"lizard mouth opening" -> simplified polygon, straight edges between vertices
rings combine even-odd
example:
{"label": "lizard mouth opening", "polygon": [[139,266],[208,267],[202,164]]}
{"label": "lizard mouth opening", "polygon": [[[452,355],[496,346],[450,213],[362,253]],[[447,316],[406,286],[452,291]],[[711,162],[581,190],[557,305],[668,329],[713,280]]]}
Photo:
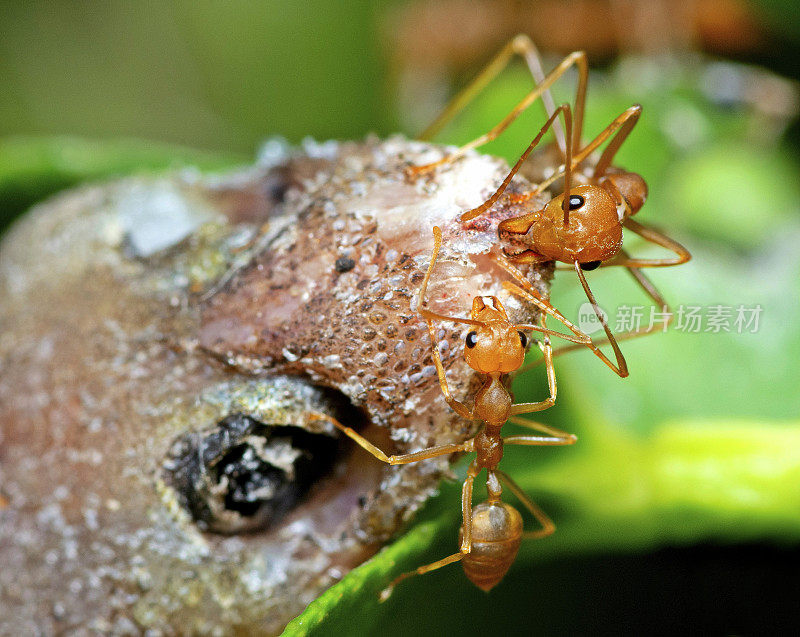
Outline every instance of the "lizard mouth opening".
{"label": "lizard mouth opening", "polygon": [[[317,532],[332,532],[353,516],[379,484],[383,465],[358,448],[350,439],[335,432],[312,432],[298,426],[273,425],[243,413],[232,413],[207,429],[182,435],[173,442],[162,466],[164,480],[176,493],[181,504],[201,531],[222,535],[271,533],[303,518],[312,521]],[[337,418],[362,431],[369,430],[371,436],[380,428],[369,425],[365,416],[340,396],[336,396]]]}

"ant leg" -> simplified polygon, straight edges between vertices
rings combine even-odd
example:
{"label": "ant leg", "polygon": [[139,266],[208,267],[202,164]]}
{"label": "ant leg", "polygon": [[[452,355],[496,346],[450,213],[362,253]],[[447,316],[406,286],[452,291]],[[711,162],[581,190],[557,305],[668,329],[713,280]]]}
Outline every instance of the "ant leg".
{"label": "ant leg", "polygon": [[[537,134],[493,195],[478,207],[463,213],[459,219],[464,223],[482,214],[491,208],[502,195],[515,175],[544,135],[557,119],[559,112],[563,112],[563,116],[567,133],[567,141],[568,147],[567,156],[571,158],[572,132],[572,113],[569,104],[562,104],[550,117]],[[568,160],[565,165],[566,183],[569,184],[571,165],[571,161]]]}
{"label": "ant leg", "polygon": [[565,317],[537,292],[519,269],[515,267],[505,255],[493,254],[492,259],[516,280],[520,283],[522,287],[509,282],[503,282],[503,288],[512,293],[530,302],[540,310],[552,316],[570,330],[580,341],[588,346],[591,342],[591,338]]}
{"label": "ant leg", "polygon": [[531,436],[517,435],[503,437],[503,443],[509,445],[532,446],[561,446],[574,444],[577,440],[576,436],[569,434],[563,434],[568,437]]}
{"label": "ant leg", "polygon": [[[669,305],[649,278],[636,267],[626,267],[628,271],[648,296],[655,302],[656,306],[669,309]],[[623,250],[620,252],[626,257],[628,257],[627,253]]]}
{"label": "ant leg", "polygon": [[[588,156],[597,147],[613,134],[613,138],[603,152],[594,168],[593,176],[596,178],[604,174],[612,162],[614,157],[638,121],[641,114],[642,108],[638,103],[629,108],[608,127],[597,136],[583,151]],[[614,134],[615,128],[611,127],[618,123],[619,131]]]}
{"label": "ant leg", "polygon": [[[510,416],[508,421],[514,424],[545,433],[553,437],[552,440],[559,440],[564,445],[569,445],[574,444],[577,440],[577,436],[565,432],[545,424],[516,416]],[[504,439],[506,442],[510,436]]]}
{"label": "ant leg", "polygon": [[[516,105],[504,119],[487,133],[464,145],[451,154],[441,160],[427,165],[412,167],[411,172],[416,173],[424,172],[442,164],[450,163],[470,150],[481,146],[495,139],[507,129],[517,118],[561,77],[571,66],[576,65],[579,70],[579,78],[576,96],[576,126],[577,136],[580,137],[580,130],[577,125],[580,120],[582,126],[586,87],[588,80],[588,64],[585,52],[579,51],[570,54],[537,86]],[[567,142],[567,148],[571,148],[573,142]],[[572,133],[572,127],[568,127],[568,133]]]}
{"label": "ant leg", "polygon": [[594,342],[589,345],[590,349],[611,369],[621,377],[627,377],[629,374],[626,361],[611,331],[603,314],[598,305],[594,296],[589,287],[579,263],[575,260],[574,267],[586,295],[598,319],[602,324],[606,337],[614,352],[616,360],[616,366],[610,361]]}
{"label": "ant leg", "polygon": [[[545,400],[533,403],[517,403],[510,406],[510,415],[540,411],[552,407],[555,403],[557,392],[557,387],[554,367],[552,361],[552,349],[549,338],[546,336],[543,343],[537,341],[537,344],[542,352],[546,367],[549,395]],[[543,313],[540,317],[540,322],[545,326],[546,317]]]}
{"label": "ant leg", "polygon": [[[508,282],[503,282],[503,288],[528,300],[544,311],[554,316],[580,338],[586,339],[583,344],[588,347],[611,369],[621,377],[628,377],[627,364],[623,355],[600,310],[584,276],[579,264],[575,262],[575,268],[585,292],[594,309],[595,313],[603,326],[607,339],[614,351],[617,365],[613,364],[592,340],[589,336],[584,333],[550,305],[541,300],[519,270],[512,265],[505,257],[494,256],[495,261],[524,285],[525,289]],[[560,350],[571,351],[578,348],[573,346],[568,346]],[[525,413],[521,411],[515,413]]]}
{"label": "ant leg", "polygon": [[465,404],[452,397],[446,378],[439,351],[435,340],[436,338],[432,324],[429,320],[427,323],[432,345],[432,355],[436,369],[441,390],[445,400],[448,404],[458,415],[467,420],[475,420],[473,413]]}
{"label": "ant leg", "polygon": [[440,249],[442,238],[439,226],[433,226],[434,246],[431,259],[418,295],[418,311],[426,320],[432,348],[432,356],[434,361],[441,390],[448,405],[462,417],[468,420],[474,420],[472,412],[467,406],[452,397],[449,389],[436,340],[433,325],[430,319],[434,318],[472,324],[481,325],[480,322],[464,319],[444,316],[431,312],[424,307],[428,283]]}
{"label": "ant leg", "polygon": [[[533,324],[514,324],[513,327],[519,330],[526,330],[535,331],[550,336],[556,336],[568,341],[582,345],[586,343],[586,338],[581,338],[544,327]],[[517,288],[513,284],[509,284],[511,288]]]}
{"label": "ant leg", "polygon": [[[659,329],[665,332],[673,320],[674,316],[669,305],[659,292],[650,279],[636,267],[626,267],[628,271],[634,279],[645,292],[654,302],[656,307],[661,308],[661,314],[667,318],[659,324],[654,321],[645,328],[625,331],[614,335],[614,337],[617,342],[630,340],[656,332]],[[610,342],[608,338],[602,338],[595,343],[598,345],[604,345]],[[569,350],[569,347],[564,347],[562,352],[558,350],[553,352],[554,357]]]}
{"label": "ant leg", "polygon": [[587,345],[590,341],[590,337],[584,333],[550,304],[539,296],[537,292],[531,287],[526,289],[507,281],[503,281],[502,286],[506,291],[522,298],[528,301],[534,305],[543,313],[551,315],[573,332],[574,336],[558,332],[554,333],[560,337],[573,342]]}
{"label": "ant leg", "polygon": [[462,541],[460,549],[461,553],[467,554],[471,552],[472,534],[472,506],[473,486],[475,477],[480,473],[480,469],[474,461],[469,467],[467,475],[462,488]]}
{"label": "ant leg", "polygon": [[419,567],[413,571],[402,574],[396,578],[385,588],[381,592],[379,596],[380,602],[385,602],[391,595],[395,587],[402,581],[410,577],[417,575],[422,575],[459,561],[464,557],[464,553],[459,552],[429,564]]}
{"label": "ant leg", "polygon": [[320,414],[310,414],[309,420],[320,420],[329,422],[377,459],[390,465],[397,465],[406,464],[459,452],[472,451],[473,441],[469,440],[463,443],[440,445],[407,454],[387,455],[381,450],[351,428],[344,425],[332,417]]}
{"label": "ant leg", "polygon": [[522,534],[523,539],[540,539],[551,535],[555,530],[555,525],[549,517],[529,497],[505,472],[497,470],[496,472],[505,486],[511,491],[530,512],[542,528],[537,531],[529,531]]}
{"label": "ant leg", "polygon": [[674,252],[678,256],[671,258],[649,259],[632,258],[627,255],[622,259],[615,258],[602,266],[622,266],[630,268],[653,267],[663,267],[683,264],[691,260],[691,255],[685,247],[654,229],[641,224],[629,218],[622,222],[624,226],[648,241]]}
{"label": "ant leg", "polygon": [[442,239],[441,230],[437,225],[432,228],[434,240],[434,245],[430,262],[418,294],[417,300],[418,312],[429,324],[432,319],[475,325],[482,325],[481,322],[470,319],[443,315],[430,311],[425,307],[426,301],[427,287],[442,244]]}
{"label": "ant leg", "polygon": [[[451,100],[444,110],[420,135],[418,139],[425,140],[432,139],[438,132],[473,100],[496,77],[508,66],[514,55],[519,55],[525,60],[533,78],[535,85],[542,83],[546,79],[543,69],[540,55],[533,41],[526,34],[519,34],[509,41],[504,47],[470,83]],[[554,112],[555,106],[550,90],[546,90],[541,97],[548,116]],[[563,153],[565,149],[564,134],[558,125],[555,132],[558,143]],[[585,83],[578,88],[583,90],[583,97],[579,102],[581,115],[582,114],[585,100]],[[576,113],[579,106],[576,102]]]}
{"label": "ant leg", "polygon": [[[642,107],[637,104],[630,107],[620,115],[588,144],[573,155],[571,165],[573,170],[578,166],[607,139],[616,133],[612,141],[604,151],[595,166],[593,175],[596,178],[604,174],[616,154],[638,120],[641,114]],[[537,186],[537,191],[541,191],[549,187],[552,183],[561,178],[564,172],[558,171]]]}
{"label": "ant leg", "polygon": [[392,593],[394,588],[399,582],[412,576],[424,574],[460,560],[471,551],[472,505],[473,484],[475,477],[481,472],[474,461],[470,466],[462,488],[462,542],[459,552],[430,564],[419,567],[413,571],[402,574],[392,581],[380,594],[380,602],[386,601]]}
{"label": "ant leg", "polygon": [[[654,285],[637,267],[627,267],[628,271],[645,292],[654,302],[656,307],[662,308],[662,313],[668,318],[659,325],[653,324],[644,329],[626,331],[615,335],[615,339],[618,343],[624,341],[632,340],[655,332],[657,327],[663,331],[672,323],[674,316],[667,301],[663,298]],[[553,359],[570,352],[582,349],[583,345],[578,346],[571,345],[553,349]],[[520,368],[519,374],[541,364],[542,360],[537,360]],[[606,337],[595,342],[598,346],[607,344],[610,342]],[[621,253],[627,258],[627,254],[623,249]]]}

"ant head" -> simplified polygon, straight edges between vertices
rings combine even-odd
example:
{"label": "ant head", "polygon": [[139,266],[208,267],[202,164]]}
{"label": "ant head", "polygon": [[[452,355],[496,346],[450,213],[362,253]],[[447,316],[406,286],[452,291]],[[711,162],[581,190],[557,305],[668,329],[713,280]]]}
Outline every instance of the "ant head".
{"label": "ant head", "polygon": [[[550,201],[542,211],[538,221],[532,229],[536,252],[549,259],[570,263],[591,263],[604,261],[613,257],[619,250],[622,244],[622,227],[615,200],[605,187],[591,185],[576,185],[570,189],[568,206],[565,205],[563,193]],[[568,212],[568,222],[564,222],[565,212]]]}
{"label": "ant head", "polygon": [[514,325],[510,323],[505,308],[495,296],[478,296],[473,299],[471,315],[472,320],[478,321],[482,324],[474,327],[467,335],[465,341],[464,356],[467,363],[475,371],[486,374],[493,373],[508,373],[517,369],[522,365],[528,340],[524,332],[518,331]]}
{"label": "ant head", "polygon": [[644,179],[636,173],[620,171],[606,174],[600,181],[600,185],[608,191],[616,201],[619,208],[619,217],[621,221],[637,213],[645,203],[648,193],[648,188]]}

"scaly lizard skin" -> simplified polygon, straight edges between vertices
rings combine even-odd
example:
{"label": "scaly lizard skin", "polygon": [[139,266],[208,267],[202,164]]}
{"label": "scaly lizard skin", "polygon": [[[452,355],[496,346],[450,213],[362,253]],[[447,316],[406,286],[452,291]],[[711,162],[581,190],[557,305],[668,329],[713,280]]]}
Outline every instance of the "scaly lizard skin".
{"label": "scaly lizard skin", "polygon": [[[291,152],[271,143],[258,164],[225,176],[180,175],[129,179],[65,193],[35,208],[4,236],[0,255],[0,634],[83,632],[133,634],[149,628],[172,634],[276,633],[320,593],[396,533],[435,490],[446,459],[389,468],[345,439],[338,441],[330,424],[307,417],[317,412],[338,417],[390,453],[466,439],[473,425],[459,420],[443,400],[432,364],[430,342],[416,310],[416,296],[430,257],[433,225],[443,227],[444,247],[427,295],[433,311],[464,317],[475,294],[500,295],[514,321],[532,322],[536,313],[501,291],[502,273],[486,255],[496,243],[498,221],[522,213],[509,202],[464,229],[456,217],[490,195],[508,171],[504,161],[473,153],[421,179],[407,179],[404,168],[440,159],[445,148],[395,137],[387,141],[312,144]],[[469,396],[473,375],[461,358],[464,326],[444,324],[439,345],[455,397]],[[300,471],[297,461],[311,453],[291,432],[299,428],[335,451]],[[545,297],[552,270],[549,264],[527,273]]]}

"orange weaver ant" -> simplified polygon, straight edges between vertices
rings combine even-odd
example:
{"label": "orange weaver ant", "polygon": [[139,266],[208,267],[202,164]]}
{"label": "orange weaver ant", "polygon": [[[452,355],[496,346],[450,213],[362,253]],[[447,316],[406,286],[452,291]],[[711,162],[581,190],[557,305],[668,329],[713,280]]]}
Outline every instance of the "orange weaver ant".
{"label": "orange weaver ant", "polygon": [[[515,291],[558,319],[578,336],[588,337],[563,317],[533,289],[515,264],[551,261],[561,261],[572,266],[597,317],[614,352],[616,365],[609,360],[591,339],[587,345],[613,371],[623,377],[628,375],[627,363],[616,341],[648,334],[654,327],[613,335],[582,272],[602,266],[623,266],[671,320],[667,303],[640,268],[678,265],[690,260],[690,254],[683,246],[655,230],[637,223],[631,217],[640,210],[647,197],[647,186],[642,176],[610,166],[613,158],[639,119],[641,106],[635,105],[627,109],[585,146],[581,142],[589,66],[584,52],[575,52],[566,57],[547,77],[543,77],[538,51],[528,37],[516,36],[495,58],[452,102],[423,134],[422,139],[432,135],[459,111],[506,66],[514,54],[523,55],[537,84],[496,127],[436,163],[412,168],[413,173],[425,172],[439,165],[453,161],[466,152],[495,139],[532,104],[541,96],[549,113],[554,109],[548,88],[574,64],[579,69],[573,119],[571,109],[567,104],[552,112],[548,121],[511,170],[495,193],[480,206],[463,214],[462,221],[468,222],[489,210],[502,196],[513,178],[548,128],[555,122],[559,111],[564,113],[566,140],[562,142],[558,127],[554,129],[565,159],[563,168],[525,195],[509,195],[522,204],[563,177],[563,192],[549,201],[543,208],[500,222],[498,230],[504,253],[494,259],[526,289]],[[677,257],[654,259],[631,258],[622,247],[623,227],[658,245],[675,253]],[[590,175],[577,170],[607,139],[611,140],[594,165]],[[569,346],[556,351],[554,356],[577,347]],[[573,187],[573,178],[582,182]]]}
{"label": "orange weaver ant", "polygon": [[[508,475],[496,468],[502,459],[504,445],[568,445],[576,443],[577,437],[543,424],[519,418],[519,414],[543,410],[553,405],[556,395],[556,384],[549,337],[553,332],[545,328],[545,314],[540,317],[541,326],[511,323],[505,309],[496,296],[474,296],[470,319],[437,314],[424,307],[427,288],[441,245],[441,230],[434,226],[434,248],[431,260],[419,293],[419,312],[426,321],[431,337],[433,356],[443,396],[453,410],[467,420],[482,421],[483,427],[473,438],[458,446],[460,451],[477,454],[470,465],[462,489],[462,522],[459,552],[399,576],[381,594],[381,600],[387,599],[397,584],[408,577],[429,572],[461,560],[465,574],[479,588],[488,591],[501,581],[515,559],[522,539],[547,537],[555,530],[554,524]],[[477,391],[471,408],[451,396],[436,341],[432,320],[448,321],[473,326],[465,338],[464,358],[468,365],[483,377],[483,384]],[[550,397],[535,403],[514,403],[508,386],[508,374],[519,369],[524,358],[527,339],[523,329],[544,332],[543,342],[536,341],[546,361]],[[521,515],[515,508],[501,500],[502,483],[515,495],[541,525],[540,530],[524,532]],[[473,483],[484,467],[487,471],[487,500],[472,507]],[[509,421],[548,435],[518,435],[501,437],[501,427]]]}
{"label": "orange weaver ant", "polygon": [[[382,592],[381,599],[385,600],[399,581],[411,575],[425,573],[462,559],[468,579],[487,591],[499,582],[513,562],[522,539],[545,537],[555,530],[553,523],[524,493],[510,477],[496,469],[503,455],[503,443],[518,445],[568,445],[576,442],[576,437],[543,424],[518,418],[519,414],[541,411],[554,405],[557,389],[549,336],[557,336],[584,346],[584,339],[547,329],[545,314],[540,315],[540,325],[511,323],[505,309],[496,296],[474,296],[470,319],[435,314],[424,306],[427,286],[441,247],[441,229],[434,226],[434,247],[430,263],[418,296],[419,311],[427,323],[432,345],[432,354],[444,399],[457,414],[470,421],[483,421],[484,427],[474,437],[462,443],[440,445],[405,454],[388,455],[354,430],[325,414],[312,415],[311,419],[329,422],[376,458],[390,465],[400,465],[457,453],[476,453],[476,459],[470,466],[462,491],[462,533],[459,553],[400,576]],[[478,389],[472,409],[451,396],[431,320],[449,321],[475,326],[466,336],[464,355],[467,365],[484,377],[483,385]],[[546,366],[549,397],[539,402],[513,404],[508,387],[510,373],[518,370],[523,364],[527,342],[526,330],[543,333],[543,342],[535,341],[542,352]],[[510,489],[543,527],[538,531],[523,533],[521,516],[514,508],[500,500],[502,482]],[[472,508],[473,481],[483,468],[487,469],[488,500]],[[500,436],[500,429],[507,420],[548,435],[544,436]]]}

